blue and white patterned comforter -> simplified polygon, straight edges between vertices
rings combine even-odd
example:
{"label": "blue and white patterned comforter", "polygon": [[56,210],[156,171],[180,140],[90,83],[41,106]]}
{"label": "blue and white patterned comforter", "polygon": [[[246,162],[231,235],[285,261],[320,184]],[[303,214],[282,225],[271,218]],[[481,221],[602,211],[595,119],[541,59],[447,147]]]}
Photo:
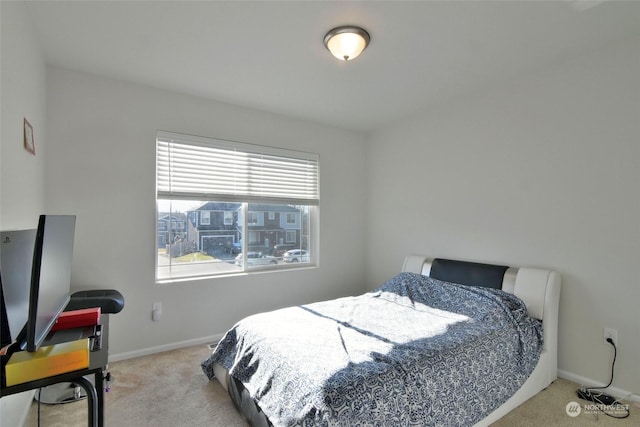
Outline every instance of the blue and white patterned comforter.
{"label": "blue and white patterned comforter", "polygon": [[282,309],[245,318],[228,331],[209,359],[201,364],[209,379],[213,378],[213,363],[218,362],[243,384],[274,426],[312,425],[317,426],[340,425],[420,425],[472,425],[483,418],[513,395],[534,369],[542,348],[542,323],[529,317],[524,303],[515,296],[499,290],[451,284],[412,273],[401,273],[376,290],[359,296]]}

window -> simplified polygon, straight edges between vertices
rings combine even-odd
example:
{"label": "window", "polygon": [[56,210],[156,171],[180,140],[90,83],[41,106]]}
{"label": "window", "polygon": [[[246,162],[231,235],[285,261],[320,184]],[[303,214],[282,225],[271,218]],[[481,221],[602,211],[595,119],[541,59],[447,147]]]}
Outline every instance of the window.
{"label": "window", "polygon": [[233,225],[233,212],[227,211],[225,211],[224,214],[224,225]]}
{"label": "window", "polygon": [[210,225],[210,212],[208,211],[201,211],[200,214],[200,224],[203,225]]}
{"label": "window", "polygon": [[[156,279],[163,282],[179,279],[272,269],[282,269],[313,265],[317,262],[317,250],[319,190],[318,178],[319,160],[317,154],[307,153],[214,139],[159,132],[156,140],[157,158],[156,179],[157,195],[157,250]],[[305,250],[309,255],[297,264],[283,258],[283,249]],[[287,248],[278,248],[285,241]],[[168,222],[164,218],[179,219]]]}
{"label": "window", "polygon": [[251,225],[258,225],[258,212],[253,212],[249,211],[247,217],[247,223]]}

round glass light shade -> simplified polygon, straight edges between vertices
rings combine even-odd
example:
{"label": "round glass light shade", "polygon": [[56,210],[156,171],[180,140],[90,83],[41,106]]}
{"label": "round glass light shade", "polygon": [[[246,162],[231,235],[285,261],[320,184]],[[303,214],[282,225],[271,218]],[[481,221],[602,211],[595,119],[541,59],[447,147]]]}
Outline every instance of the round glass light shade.
{"label": "round glass light shade", "polygon": [[328,32],[324,39],[324,43],[327,48],[337,59],[345,61],[353,59],[360,55],[362,51],[366,48],[370,40],[370,36],[364,29],[357,27],[345,27],[336,27]]}

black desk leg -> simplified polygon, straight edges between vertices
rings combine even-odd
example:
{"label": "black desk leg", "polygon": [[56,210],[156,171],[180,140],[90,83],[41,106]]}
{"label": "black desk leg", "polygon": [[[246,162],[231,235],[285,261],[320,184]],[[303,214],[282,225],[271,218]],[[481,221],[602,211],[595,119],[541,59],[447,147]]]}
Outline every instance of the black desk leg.
{"label": "black desk leg", "polygon": [[97,404],[98,398],[96,388],[90,381],[83,377],[81,377],[73,381],[74,383],[79,385],[85,390],[87,394],[88,404],[88,427],[97,427],[98,415],[98,409]]}
{"label": "black desk leg", "polygon": [[100,427],[104,427],[104,393],[105,389],[104,384],[104,371],[100,370],[102,371],[95,373],[95,389],[97,393],[97,415],[98,413],[97,426]]}

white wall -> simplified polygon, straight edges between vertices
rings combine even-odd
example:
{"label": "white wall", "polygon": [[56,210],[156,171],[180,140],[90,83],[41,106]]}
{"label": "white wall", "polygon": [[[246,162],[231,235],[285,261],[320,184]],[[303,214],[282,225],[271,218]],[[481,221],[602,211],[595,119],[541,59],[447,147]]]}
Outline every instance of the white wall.
{"label": "white wall", "polygon": [[[244,109],[192,97],[52,67],[48,71],[48,93],[49,145],[46,180],[46,205],[51,213],[77,214],[76,240],[72,279],[74,288],[116,288],[124,294],[127,303],[123,312],[111,317],[110,354],[125,357],[166,348],[223,333],[244,315],[279,307],[362,292],[364,271],[362,207],[364,203],[364,137],[358,134],[262,112]],[[155,140],[157,130],[163,130],[315,152],[320,154],[321,211],[320,268],[192,281],[169,285],[154,284],[155,228]],[[151,308],[154,301],[164,303],[161,322],[151,322]]]}
{"label": "white wall", "polygon": [[[37,227],[38,216],[43,210],[44,202],[43,189],[44,163],[46,148],[46,130],[45,97],[46,71],[41,52],[34,34],[30,31],[23,4],[12,2],[0,2],[2,19],[1,26],[2,33],[1,46],[2,57],[1,68],[1,113],[2,121],[1,132],[2,142],[0,150],[1,167],[0,176],[0,192],[1,196],[0,213],[0,226],[2,230]],[[23,121],[25,116],[33,127],[36,152],[36,157],[25,150],[23,144]]]}
{"label": "white wall", "polygon": [[[46,70],[40,49],[34,35],[29,29],[29,22],[22,3],[2,2],[0,4],[1,75],[0,82],[1,125],[0,156],[0,230],[33,228],[37,226],[38,215],[43,211],[44,201],[44,153],[46,152],[45,77]],[[0,400],[0,425],[7,426],[22,425],[34,393],[27,392],[5,397]],[[34,129],[36,156],[32,155],[23,148],[23,121],[26,116]]]}
{"label": "white wall", "polygon": [[640,393],[640,345],[637,310],[640,299],[640,142],[640,40],[633,40],[564,61],[513,82],[460,99],[418,115],[372,136],[368,162],[369,180],[367,263],[368,283],[376,284],[398,272],[404,255],[409,253],[551,268],[561,272],[563,281],[560,306],[559,366],[562,371],[608,383],[613,349],[603,341],[603,326],[619,330],[619,349],[614,386]]}

